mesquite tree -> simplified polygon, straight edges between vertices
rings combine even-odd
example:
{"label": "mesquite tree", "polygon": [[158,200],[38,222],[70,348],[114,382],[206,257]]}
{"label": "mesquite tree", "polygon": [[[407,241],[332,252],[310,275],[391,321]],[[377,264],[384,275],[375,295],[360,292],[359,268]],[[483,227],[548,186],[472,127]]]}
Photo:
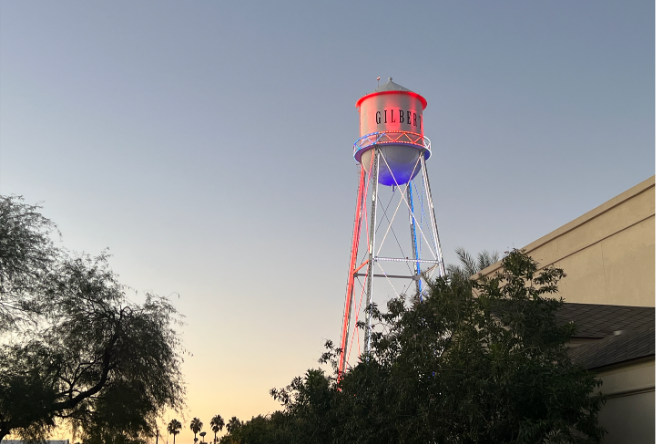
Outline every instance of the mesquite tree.
{"label": "mesquite tree", "polygon": [[148,293],[142,305],[129,301],[124,287],[108,267],[107,257],[71,256],[53,246],[50,236],[55,229],[53,224],[38,212],[39,208],[24,204],[20,197],[0,197],[0,441],[9,433],[28,439],[43,439],[53,427],[65,420],[81,431],[84,442],[103,442],[120,436],[132,440],[153,435],[158,414],[165,408],[178,408],[183,405],[184,385],[180,371],[181,351],[178,336],[174,328],[178,318],[174,307],[164,298]]}

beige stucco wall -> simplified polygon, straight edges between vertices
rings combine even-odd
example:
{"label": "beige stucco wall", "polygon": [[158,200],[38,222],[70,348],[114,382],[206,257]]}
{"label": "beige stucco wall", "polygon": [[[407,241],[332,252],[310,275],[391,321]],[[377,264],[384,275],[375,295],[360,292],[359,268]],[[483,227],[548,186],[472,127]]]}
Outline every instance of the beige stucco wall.
{"label": "beige stucco wall", "polygon": [[[567,276],[559,285],[560,294],[566,302],[642,306],[654,307],[655,285],[655,199],[654,176],[648,179],[585,214],[526,246],[524,250],[543,267],[551,265],[564,269]],[[482,271],[485,276],[496,271],[500,268],[498,263]]]}
{"label": "beige stucco wall", "polygon": [[655,400],[654,383],[655,367],[653,357],[648,360],[623,366],[619,366],[599,372],[598,376],[603,382],[601,390],[607,397],[607,401],[599,415],[599,423],[609,432],[603,440],[603,444],[655,443]]}

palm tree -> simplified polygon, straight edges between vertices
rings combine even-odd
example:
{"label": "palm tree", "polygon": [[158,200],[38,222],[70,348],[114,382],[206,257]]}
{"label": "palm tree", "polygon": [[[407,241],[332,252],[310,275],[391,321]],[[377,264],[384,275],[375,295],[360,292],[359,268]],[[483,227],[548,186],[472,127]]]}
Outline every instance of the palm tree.
{"label": "palm tree", "polygon": [[196,434],[202,430],[203,424],[198,417],[194,417],[191,422],[190,424],[190,428],[191,430],[194,434],[194,444],[195,442],[196,444],[197,440]]}
{"label": "palm tree", "polygon": [[455,265],[451,264],[447,266],[448,275],[466,278],[470,278],[484,269],[500,260],[499,253],[495,251],[491,252],[491,253],[485,250],[479,253],[478,254],[476,260],[462,247],[457,247],[455,251],[462,265]]}
{"label": "palm tree", "polygon": [[173,439],[173,444],[175,444],[175,439],[176,435],[180,433],[180,429],[182,428],[182,424],[176,419],[174,419],[168,424],[167,429],[168,433],[173,435],[174,441]]}
{"label": "palm tree", "polygon": [[227,431],[231,433],[241,426],[241,423],[237,417],[233,416],[229,421],[227,425],[226,424]]}
{"label": "palm tree", "polygon": [[215,437],[214,438],[214,443],[216,444],[217,440],[216,436],[218,432],[220,432],[223,428],[225,424],[223,419],[220,415],[216,415],[211,419],[210,426],[211,424],[211,429],[214,433]]}

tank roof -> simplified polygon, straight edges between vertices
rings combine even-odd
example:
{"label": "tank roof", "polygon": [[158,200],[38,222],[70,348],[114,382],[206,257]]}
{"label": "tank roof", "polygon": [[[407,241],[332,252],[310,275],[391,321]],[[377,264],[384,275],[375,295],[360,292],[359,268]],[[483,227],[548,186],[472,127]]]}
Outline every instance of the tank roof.
{"label": "tank roof", "polygon": [[361,103],[366,99],[373,96],[377,95],[388,94],[392,94],[395,92],[401,92],[413,96],[417,98],[421,101],[423,109],[427,106],[427,102],[424,97],[392,81],[392,77],[389,77],[388,81],[384,84],[375,89],[373,92],[367,94],[359,99],[356,103],[356,108],[359,108]]}
{"label": "tank roof", "polygon": [[375,89],[372,93],[386,91],[412,91],[394,82],[393,81],[392,77],[389,77],[388,81],[384,84]]}

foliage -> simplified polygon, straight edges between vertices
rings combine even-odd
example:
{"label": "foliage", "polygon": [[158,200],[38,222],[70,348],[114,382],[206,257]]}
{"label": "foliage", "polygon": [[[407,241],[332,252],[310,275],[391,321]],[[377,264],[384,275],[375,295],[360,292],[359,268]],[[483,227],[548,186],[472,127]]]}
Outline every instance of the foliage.
{"label": "foliage", "polygon": [[194,417],[191,422],[190,425],[190,429],[194,434],[194,442],[197,442],[197,436],[196,438],[197,433],[201,431],[202,430],[203,424],[198,417]]}
{"label": "foliage", "polygon": [[[226,425],[226,427],[228,434],[222,437],[219,441],[220,444],[239,444],[247,442],[251,443],[251,441],[244,441],[246,437],[243,432],[242,428],[244,424],[237,417],[233,416]],[[253,423],[249,428],[258,428],[258,420],[254,417],[249,424],[252,422]]]}
{"label": "foliage", "polygon": [[182,424],[176,419],[172,419],[167,426],[167,431],[168,433],[173,435],[173,443],[175,444],[176,436],[176,435],[180,433],[180,429],[182,428]]}
{"label": "foliage", "polygon": [[43,307],[40,300],[39,288],[42,277],[47,274],[61,252],[54,246],[50,236],[56,229],[53,223],[38,212],[40,207],[23,203],[22,198],[14,196],[6,197],[0,195],[0,333],[6,333],[23,326],[26,321],[34,320],[35,315],[43,313]]}
{"label": "foliage", "polygon": [[491,253],[485,250],[479,253],[475,259],[463,247],[458,247],[455,251],[460,261],[461,265],[449,264],[447,267],[447,272],[452,276],[457,276],[465,279],[470,278],[484,269],[500,260],[499,253],[495,251],[491,252]]}
{"label": "foliage", "polygon": [[138,442],[154,433],[157,415],[166,407],[179,408],[183,403],[184,388],[180,368],[180,344],[173,326],[177,321],[176,311],[166,299],[148,293],[143,304],[131,303],[126,296],[126,289],[108,267],[107,257],[71,257],[53,246],[48,236],[54,225],[37,213],[38,207],[23,204],[20,199],[0,197],[0,273],[1,317],[10,321],[4,325],[0,343],[0,440],[10,432],[26,439],[42,439],[61,420],[68,421],[74,429],[80,429],[83,442]]}
{"label": "foliage", "polygon": [[233,432],[237,430],[242,424],[240,420],[237,417],[233,416],[228,422],[226,426],[227,430],[232,433]]}
{"label": "foliage", "polygon": [[213,417],[212,418],[210,422],[211,429],[214,433],[214,443],[218,442],[217,441],[217,433],[221,431],[224,427],[225,423],[223,419],[220,414],[219,416],[218,414]]}
{"label": "foliage", "polygon": [[520,251],[513,251],[503,259],[501,271],[494,276],[471,280],[456,274],[430,283],[429,293],[424,299],[400,297],[389,301],[386,313],[373,306],[373,316],[378,324],[372,339],[372,352],[337,380],[336,366],[339,353],[329,341],[322,362],[332,362],[334,371],[330,376],[320,370],[311,370],[281,390],[272,390],[273,397],[282,403],[283,411],[266,418],[256,417],[226,437],[226,442],[348,443],[599,443],[604,431],[597,425],[597,414],[603,403],[602,395],[593,393],[600,383],[583,368],[573,365],[567,356],[565,344],[571,336],[574,325],[557,326],[554,314],[563,302],[552,297],[564,272],[554,267],[538,271],[535,262]]}
{"label": "foliage", "polygon": [[276,412],[271,415],[254,417],[249,421],[243,423],[239,421],[235,422],[228,435],[222,437],[219,442],[221,444],[285,444],[294,442],[291,435],[288,430],[288,422],[290,417],[280,412]]}

